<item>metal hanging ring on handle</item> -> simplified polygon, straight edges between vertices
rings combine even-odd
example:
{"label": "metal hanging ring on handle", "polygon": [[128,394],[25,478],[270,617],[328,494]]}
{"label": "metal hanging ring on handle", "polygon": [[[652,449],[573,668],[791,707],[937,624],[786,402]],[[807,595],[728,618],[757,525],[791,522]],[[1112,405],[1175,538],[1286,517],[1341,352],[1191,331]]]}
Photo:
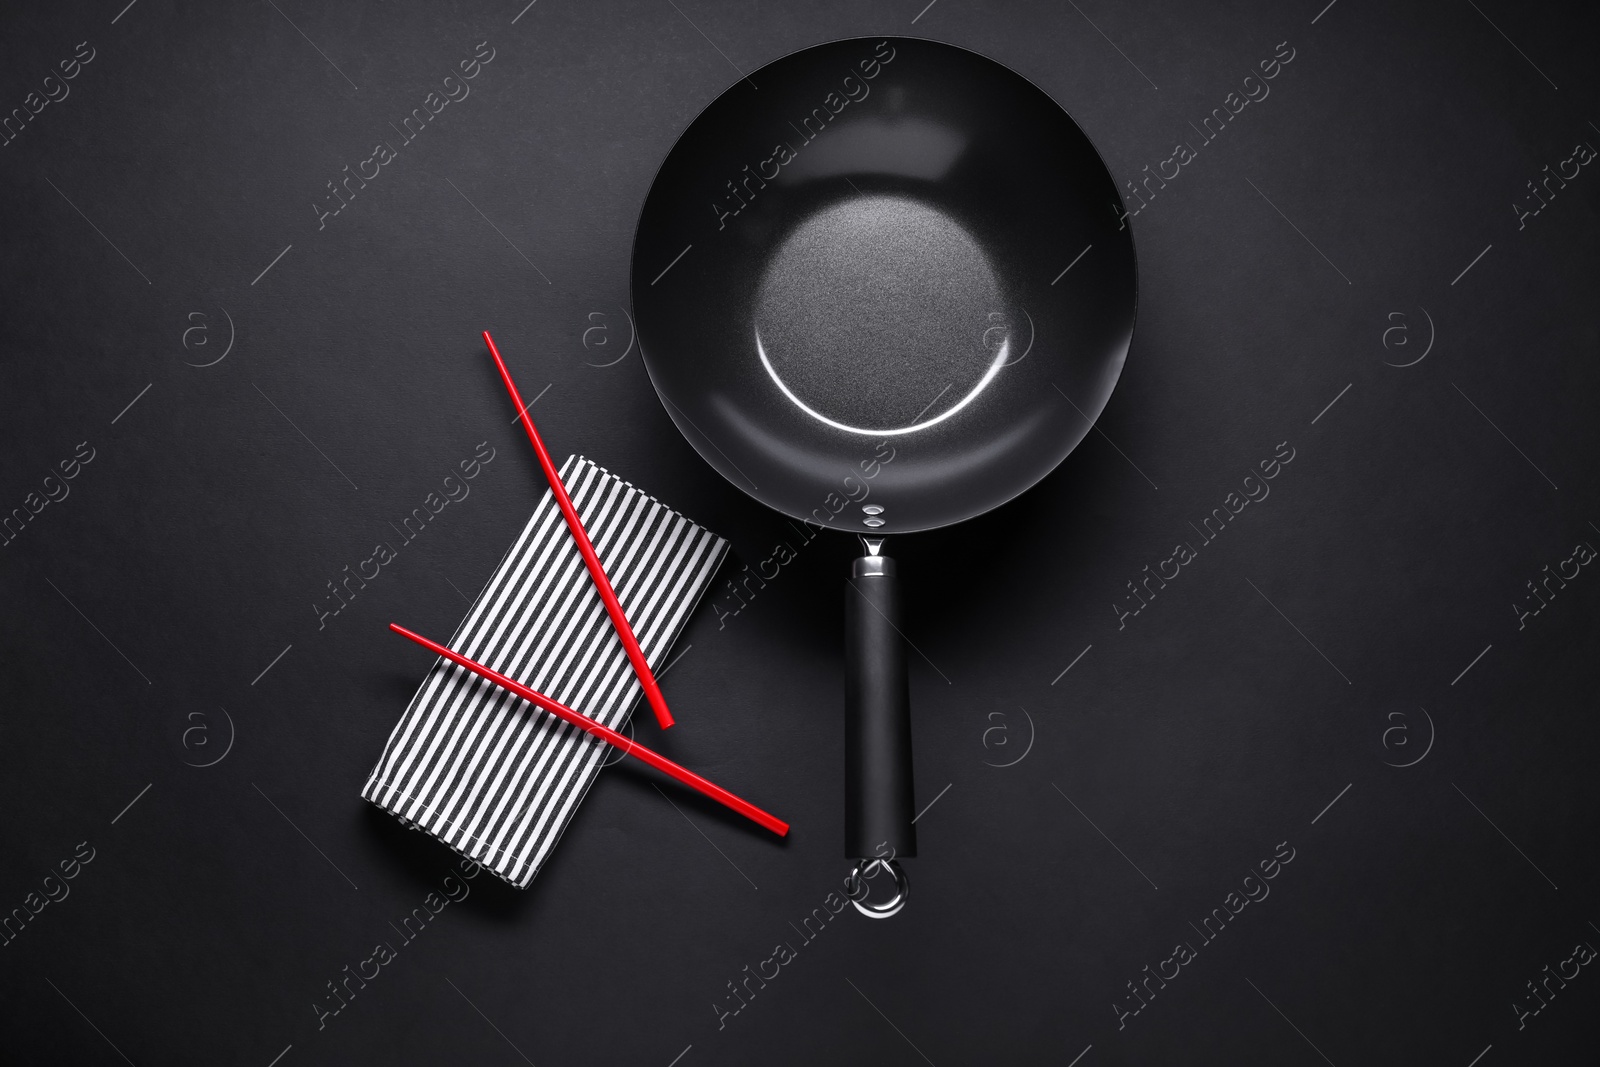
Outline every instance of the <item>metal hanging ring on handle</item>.
{"label": "metal hanging ring on handle", "polygon": [[[893,916],[903,908],[908,898],[908,879],[898,862],[891,858],[861,859],[853,868],[847,880],[847,895],[857,910],[864,916],[874,919],[883,919]],[[890,872],[895,884],[895,895],[883,903],[873,903],[865,899],[864,892],[861,899],[857,899],[857,892],[864,884],[863,880],[875,867]]]}

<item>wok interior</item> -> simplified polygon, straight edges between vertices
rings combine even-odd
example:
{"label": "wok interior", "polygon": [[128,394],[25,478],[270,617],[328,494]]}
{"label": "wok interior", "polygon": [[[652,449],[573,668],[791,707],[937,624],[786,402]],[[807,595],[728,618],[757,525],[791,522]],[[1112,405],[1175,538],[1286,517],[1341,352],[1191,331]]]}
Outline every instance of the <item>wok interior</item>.
{"label": "wok interior", "polygon": [[997,506],[1048,473],[1082,438],[1110,394],[1131,338],[1134,306],[1134,252],[1112,181],[1086,137],[1054,102],[1015,73],[970,51],[898,37],[837,42],[789,55],[734,85],[694,122],[664,163],[642,211],[632,264],[635,310],[645,362],[669,414],[705,459],[750,495],[794,517],[853,532],[906,532],[958,521]]}

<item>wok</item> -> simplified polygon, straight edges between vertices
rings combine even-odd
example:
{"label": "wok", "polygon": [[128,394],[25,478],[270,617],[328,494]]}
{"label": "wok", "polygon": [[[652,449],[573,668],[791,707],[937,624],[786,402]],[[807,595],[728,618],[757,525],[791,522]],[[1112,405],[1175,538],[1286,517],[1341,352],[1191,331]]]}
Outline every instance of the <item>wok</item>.
{"label": "wok", "polygon": [[[1081,441],[1113,392],[1131,341],[1136,303],[1135,252],[1115,184],[1089,139],[1058,104],[1022,76],[972,51],[926,40],[893,37],[844,40],[793,52],[733,84],[694,120],[669,152],[643,204],[632,254],[631,289],[643,360],[667,414],[707,463],[750,496],[787,516],[862,538],[846,591],[846,856],[893,870],[900,890],[883,914],[898,910],[907,888],[896,858],[916,855],[909,705],[900,582],[885,539],[956,523],[996,508],[1042,479]],[[951,560],[951,567],[1028,566],[1000,551],[995,560]]]}

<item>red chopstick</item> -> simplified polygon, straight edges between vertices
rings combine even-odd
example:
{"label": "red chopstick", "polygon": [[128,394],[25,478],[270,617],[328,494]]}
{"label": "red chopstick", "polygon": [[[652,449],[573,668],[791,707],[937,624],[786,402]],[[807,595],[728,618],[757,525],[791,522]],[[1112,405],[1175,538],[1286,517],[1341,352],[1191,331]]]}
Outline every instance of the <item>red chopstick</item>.
{"label": "red chopstick", "polygon": [[650,765],[781,836],[787,836],[789,824],[663,756],[634,742],[626,736],[571,708],[533,690],[442,645],[391,622],[391,630],[505,689]]}
{"label": "red chopstick", "polygon": [[643,689],[645,695],[661,728],[674,726],[674,720],[664,697],[572,502],[556,467],[529,415],[504,361],[489,333],[486,329],[482,335],[499,371],[506,388],[518,410],[519,416],[552,492]]}

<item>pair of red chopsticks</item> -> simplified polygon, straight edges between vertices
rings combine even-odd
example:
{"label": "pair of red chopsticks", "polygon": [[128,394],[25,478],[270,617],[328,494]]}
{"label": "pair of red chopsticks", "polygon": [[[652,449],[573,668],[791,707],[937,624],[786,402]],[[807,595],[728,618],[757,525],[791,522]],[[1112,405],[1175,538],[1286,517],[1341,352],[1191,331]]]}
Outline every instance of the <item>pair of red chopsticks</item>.
{"label": "pair of red chopsticks", "polygon": [[[500,354],[488,331],[482,334],[534,450],[552,492],[660,726],[673,726],[673,717],[567,491]],[[633,756],[781,836],[788,834],[789,824],[663,756],[636,743],[611,728],[413,631],[392,623],[390,629]]]}

